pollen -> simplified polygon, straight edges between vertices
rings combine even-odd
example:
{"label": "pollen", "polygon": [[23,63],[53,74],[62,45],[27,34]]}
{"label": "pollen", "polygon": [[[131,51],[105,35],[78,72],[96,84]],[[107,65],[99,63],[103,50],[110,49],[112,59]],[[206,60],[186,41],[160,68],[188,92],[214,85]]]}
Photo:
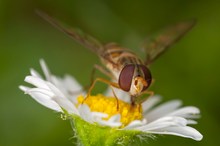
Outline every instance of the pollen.
{"label": "pollen", "polygon": [[131,122],[135,120],[141,120],[142,118],[142,107],[141,105],[137,105],[133,106],[129,103],[127,103],[123,101],[118,99],[118,100],[114,97],[107,97],[101,94],[99,94],[95,96],[90,96],[85,99],[86,98],[80,95],[77,99],[78,101],[77,107],[78,106],[83,103],[83,104],[87,104],[90,108],[91,111],[96,112],[100,112],[108,114],[108,117],[103,119],[103,120],[107,120],[116,114],[120,114],[121,116],[120,123],[121,121],[122,125],[121,128],[126,126],[127,125]]}

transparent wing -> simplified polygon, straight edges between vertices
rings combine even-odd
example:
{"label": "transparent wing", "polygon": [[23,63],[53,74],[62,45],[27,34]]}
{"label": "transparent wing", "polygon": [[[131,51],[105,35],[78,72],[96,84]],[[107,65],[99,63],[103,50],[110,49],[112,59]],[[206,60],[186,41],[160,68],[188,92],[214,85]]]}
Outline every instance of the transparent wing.
{"label": "transparent wing", "polygon": [[41,17],[52,25],[57,28],[61,31],[68,35],[68,36],[79,43],[85,47],[89,49],[95,53],[97,53],[99,56],[102,53],[103,49],[103,45],[96,39],[92,37],[91,36],[84,33],[78,29],[72,29],[64,27],[59,21],[54,18],[53,18],[44,12],[39,10],[36,10],[36,13]]}
{"label": "transparent wing", "polygon": [[147,40],[145,41],[143,46],[146,52],[146,57],[145,64],[148,65],[150,64],[162,54],[173,44],[176,42],[194,26],[196,21],[194,20],[189,21],[181,22],[167,28],[161,33],[155,37]]}

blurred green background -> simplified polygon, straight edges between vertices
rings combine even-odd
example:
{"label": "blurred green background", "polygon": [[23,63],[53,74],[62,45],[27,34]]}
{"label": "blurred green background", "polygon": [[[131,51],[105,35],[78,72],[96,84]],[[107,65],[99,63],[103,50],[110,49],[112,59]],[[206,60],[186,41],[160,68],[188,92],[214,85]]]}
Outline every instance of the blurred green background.
{"label": "blurred green background", "polygon": [[[173,145],[184,146],[215,146],[220,145],[219,139],[220,121],[219,107],[220,101],[220,32],[220,5],[219,1],[193,0],[141,0],[137,1],[95,0],[91,1],[69,0],[60,1],[48,0],[22,0],[18,1],[8,0],[1,0],[0,3],[0,107],[0,146],[67,146],[71,146],[73,142],[71,138],[73,135],[69,121],[65,121],[61,120],[59,115],[40,105],[28,96],[23,94],[18,88],[19,84],[24,84],[24,77],[28,74],[31,67],[40,70],[39,63],[39,58],[44,58],[53,73],[61,76],[68,73],[76,77],[82,85],[87,85],[89,81],[93,64],[99,62],[98,58],[88,50],[84,48],[70,39],[33,13],[35,8],[40,8],[71,26],[78,27],[95,36],[104,42],[109,42],[114,41],[119,43],[136,51],[140,51],[139,47],[146,36],[169,24],[179,21],[191,18],[197,18],[198,22],[196,27],[151,66],[152,72],[155,79],[155,83],[152,88],[156,93],[162,95],[165,101],[177,98],[181,99],[185,105],[194,105],[200,108],[202,113],[202,118],[198,120],[199,124],[194,126],[205,136],[203,140],[199,142],[188,139],[172,136],[160,136],[155,140],[150,140],[148,145],[157,146]],[[99,85],[97,90],[101,91],[105,89]]]}

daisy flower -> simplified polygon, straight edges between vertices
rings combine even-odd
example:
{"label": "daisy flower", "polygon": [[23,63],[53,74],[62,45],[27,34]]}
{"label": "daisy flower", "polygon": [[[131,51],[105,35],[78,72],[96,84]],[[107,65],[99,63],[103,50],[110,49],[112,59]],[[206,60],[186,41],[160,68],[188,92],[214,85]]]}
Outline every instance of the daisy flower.
{"label": "daisy flower", "polygon": [[86,145],[113,145],[117,144],[126,145],[134,143],[134,144],[138,141],[142,143],[149,137],[153,137],[157,134],[166,135],[174,135],[193,139],[199,142],[203,137],[197,130],[187,125],[197,124],[198,123],[194,120],[199,117],[200,111],[197,107],[191,106],[181,107],[182,103],[178,100],[174,100],[161,104],[157,104],[161,101],[161,96],[152,96],[140,106],[132,106],[129,102],[130,99],[127,93],[119,89],[113,89],[119,100],[115,98],[110,87],[104,94],[91,95],[85,99],[86,95],[82,87],[74,78],[69,75],[64,76],[64,79],[51,74],[48,68],[43,60],[39,60],[45,77],[44,79],[38,72],[33,69],[29,70],[31,75],[25,77],[25,82],[33,85],[35,87],[18,86],[26,94],[28,94],[39,103],[48,108],[58,112],[62,113],[67,117],[69,117],[76,135],[79,144]]}

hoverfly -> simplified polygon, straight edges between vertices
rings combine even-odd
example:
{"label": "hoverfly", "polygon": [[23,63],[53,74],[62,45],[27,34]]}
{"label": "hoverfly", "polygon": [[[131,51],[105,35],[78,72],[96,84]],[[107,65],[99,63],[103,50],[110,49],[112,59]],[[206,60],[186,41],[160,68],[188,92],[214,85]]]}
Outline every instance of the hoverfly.
{"label": "hoverfly", "polygon": [[60,22],[45,13],[41,11],[37,10],[37,14],[54,26],[65,33],[70,37],[85,47],[96,53],[105,67],[97,66],[95,67],[105,74],[111,77],[112,80],[116,80],[118,82],[114,82],[101,78],[96,78],[92,83],[88,91],[88,95],[90,95],[92,89],[97,81],[100,81],[122,90],[129,93],[131,98],[131,105],[139,104],[148,98],[145,98],[142,100],[139,99],[140,95],[144,94],[148,94],[153,95],[153,92],[147,90],[151,84],[152,80],[152,76],[148,66],[154,61],[162,54],[173,44],[177,41],[196,24],[194,20],[182,22],[176,24],[165,29],[162,33],[155,37],[144,42],[144,48],[146,53],[146,57],[145,61],[142,60],[130,50],[122,47],[115,43],[111,43],[103,44],[99,41],[93,37],[82,32],[73,29],[69,29],[62,26]]}

